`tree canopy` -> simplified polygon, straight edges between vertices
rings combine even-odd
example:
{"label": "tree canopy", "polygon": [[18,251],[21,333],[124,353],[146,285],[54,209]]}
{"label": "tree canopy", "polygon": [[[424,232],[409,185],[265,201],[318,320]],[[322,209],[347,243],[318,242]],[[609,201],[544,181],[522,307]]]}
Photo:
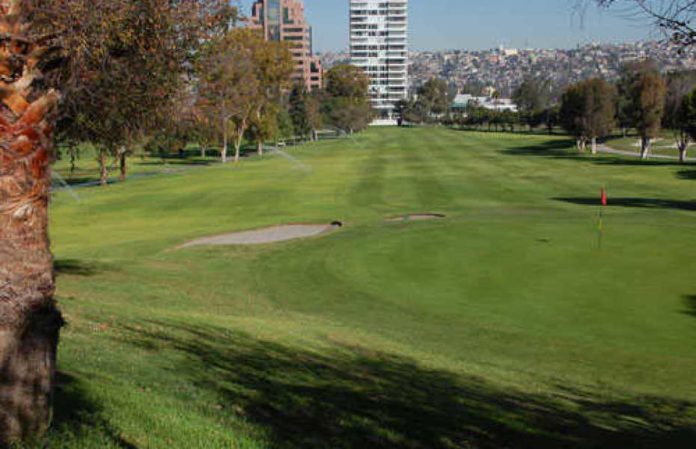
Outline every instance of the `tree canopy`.
{"label": "tree canopy", "polygon": [[325,116],[333,126],[350,133],[366,128],[372,120],[373,113],[368,94],[369,78],[361,69],[351,65],[338,65],[328,71],[325,78],[326,86],[323,107]]}

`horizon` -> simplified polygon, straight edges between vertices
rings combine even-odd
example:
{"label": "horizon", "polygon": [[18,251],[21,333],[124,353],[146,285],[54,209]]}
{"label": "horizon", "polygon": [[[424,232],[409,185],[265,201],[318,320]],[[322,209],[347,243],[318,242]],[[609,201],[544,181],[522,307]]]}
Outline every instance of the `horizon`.
{"label": "horizon", "polygon": [[[446,0],[409,0],[409,51],[486,50],[498,48],[502,45],[506,48],[531,49],[569,49],[591,43],[620,44],[657,40],[663,36],[644,21],[627,16],[624,10],[599,10],[595,7],[589,8],[582,18],[572,8],[573,0],[528,0],[522,4],[516,0],[492,0],[484,4]],[[348,0],[304,0],[307,21],[313,28],[314,40],[314,51],[318,53],[347,52],[349,48]],[[244,12],[249,12],[253,0],[244,0],[242,4]],[[437,33],[433,33],[433,22],[438,24]]]}

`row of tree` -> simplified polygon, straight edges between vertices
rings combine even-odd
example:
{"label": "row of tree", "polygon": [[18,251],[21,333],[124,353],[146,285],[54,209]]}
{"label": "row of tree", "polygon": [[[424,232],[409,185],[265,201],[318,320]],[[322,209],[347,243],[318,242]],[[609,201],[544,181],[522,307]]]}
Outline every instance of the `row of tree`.
{"label": "row of tree", "polygon": [[691,71],[679,72],[662,75],[655,62],[647,60],[625,64],[622,68],[619,79],[612,83],[599,78],[589,79],[562,89],[546,80],[527,77],[515,90],[512,99],[518,111],[489,109],[472,103],[462,111],[454,111],[451,106],[453,95],[443,80],[431,79],[420,88],[415,99],[403,102],[398,107],[404,121],[415,123],[436,123],[464,127],[514,131],[519,127],[526,126],[531,130],[543,126],[551,133],[559,124],[569,134],[577,139],[578,148],[583,152],[589,146],[594,154],[597,150],[597,141],[620,128],[625,137],[629,129],[636,130],[641,139],[641,158],[648,158],[653,141],[664,133],[671,132],[678,148],[680,161],[686,161],[689,144],[696,139],[692,98],[696,83],[696,72]]}
{"label": "row of tree", "polygon": [[639,133],[641,144],[641,158],[646,159],[649,155],[652,142],[664,132],[669,132],[673,134],[681,163],[686,161],[688,147],[691,141],[696,140],[696,74],[689,72],[678,73],[662,76],[654,63],[647,61],[628,65],[624,68],[620,79],[613,85],[600,78],[587,80],[568,87],[562,96],[559,114],[560,123],[568,133],[576,137],[579,149],[583,152],[590,141],[593,154],[597,152],[597,139],[608,135],[618,126],[625,131],[631,127]]}
{"label": "row of tree", "polygon": [[[61,136],[73,156],[80,142],[91,142],[97,149],[101,183],[106,184],[108,177],[108,158],[113,157],[118,163],[122,180],[126,179],[128,158],[139,146],[152,154],[182,153],[189,142],[198,144],[204,156],[212,148],[218,149],[223,163],[227,162],[230,148],[234,150],[234,162],[240,161],[242,145],[245,141],[255,144],[258,154],[262,156],[265,143],[284,138],[297,137],[304,139],[314,138],[321,126],[330,126],[349,132],[362,130],[370,123],[372,112],[368,96],[368,78],[353,66],[343,65],[332,68],[326,75],[326,89],[309,93],[303,81],[293,80],[294,64],[288,43],[267,41],[257,29],[229,27],[201,45],[188,59],[185,74],[163,71],[161,66],[153,68],[136,83],[126,66],[117,72],[102,75],[109,83],[105,100],[91,103],[88,108],[81,107],[61,122]],[[149,93],[164,89],[168,91],[168,102]],[[134,100],[124,102],[123,95]]]}

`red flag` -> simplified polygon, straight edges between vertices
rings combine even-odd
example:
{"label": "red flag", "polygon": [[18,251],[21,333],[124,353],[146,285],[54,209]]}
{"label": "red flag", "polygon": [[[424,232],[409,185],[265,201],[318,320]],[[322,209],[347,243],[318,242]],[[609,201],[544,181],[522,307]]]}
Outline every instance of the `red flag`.
{"label": "red flag", "polygon": [[601,202],[602,206],[607,206],[608,204],[608,199],[606,189],[602,188],[601,193]]}

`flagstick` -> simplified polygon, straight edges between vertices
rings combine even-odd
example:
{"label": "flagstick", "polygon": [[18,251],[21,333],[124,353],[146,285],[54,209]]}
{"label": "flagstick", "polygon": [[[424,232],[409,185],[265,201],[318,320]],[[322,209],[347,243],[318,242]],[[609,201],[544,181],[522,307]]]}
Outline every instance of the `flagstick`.
{"label": "flagstick", "polygon": [[603,210],[600,206],[599,212],[598,227],[598,247],[601,251],[602,248],[603,238]]}

